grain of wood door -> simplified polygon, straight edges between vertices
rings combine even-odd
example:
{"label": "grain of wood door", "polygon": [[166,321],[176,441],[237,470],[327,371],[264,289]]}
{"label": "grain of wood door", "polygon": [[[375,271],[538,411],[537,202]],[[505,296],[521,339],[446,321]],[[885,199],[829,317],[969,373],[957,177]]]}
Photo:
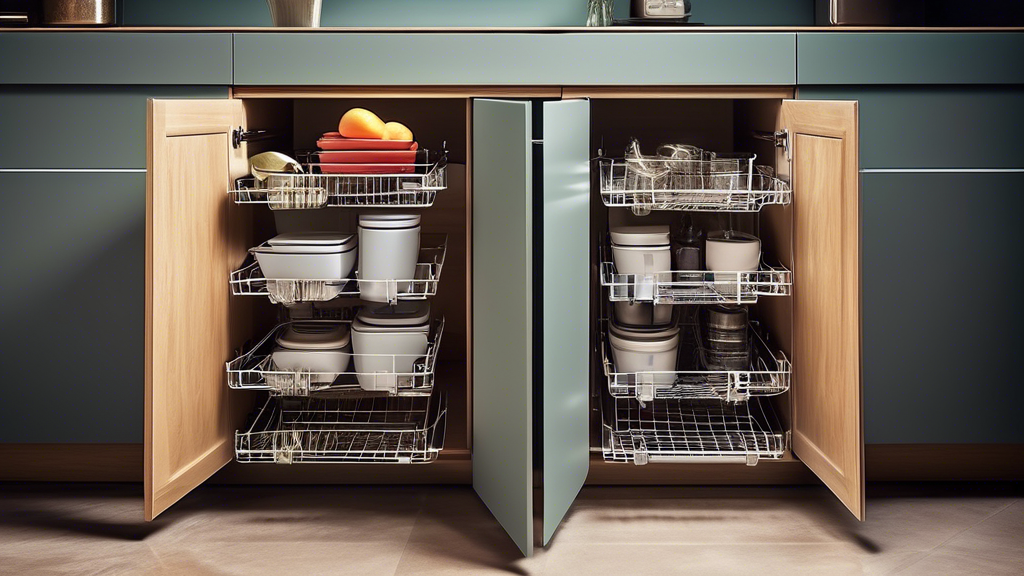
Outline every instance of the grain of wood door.
{"label": "grain of wood door", "polygon": [[231,130],[245,124],[243,105],[239,100],[150,100],[148,109],[145,331],[145,519],[151,520],[233,459],[233,431],[250,400],[246,395],[231,395],[226,384],[225,363],[235,348],[251,335],[251,314],[245,302],[230,298],[228,280],[231,269],[243,260],[250,238],[251,220],[229,201],[227,191],[232,180],[247,173],[246,147],[232,148]]}
{"label": "grain of wood door", "polygon": [[861,309],[858,142],[858,108],[856,102],[786,101],[782,103],[781,126],[789,132],[793,194],[793,246],[794,258],[793,321],[794,325],[792,441],[794,453],[828,486],[859,520],[864,518],[865,497],[861,364]]}

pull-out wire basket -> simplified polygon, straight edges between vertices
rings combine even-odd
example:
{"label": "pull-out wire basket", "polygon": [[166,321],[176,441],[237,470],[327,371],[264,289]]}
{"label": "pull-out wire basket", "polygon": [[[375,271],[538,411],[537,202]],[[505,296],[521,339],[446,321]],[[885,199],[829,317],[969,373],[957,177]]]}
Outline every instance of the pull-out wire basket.
{"label": "pull-out wire basket", "polygon": [[766,205],[789,205],[793,196],[790,185],[774,176],[769,168],[754,165],[755,155],[741,158],[722,158],[703,160],[652,157],[617,159],[598,159],[600,190],[603,203],[609,207],[629,208],[637,215],[645,215],[655,210],[735,212],[757,212]]}
{"label": "pull-out wire basket", "polygon": [[250,255],[239,269],[232,272],[229,280],[232,294],[238,296],[257,296],[268,297],[273,303],[289,305],[307,302],[323,302],[341,298],[357,298],[360,294],[359,285],[382,286],[383,290],[375,287],[374,292],[382,292],[389,303],[408,300],[424,300],[436,294],[446,253],[447,236],[442,234],[422,234],[421,247],[414,278],[377,280],[361,279],[357,269],[349,279],[267,279],[255,258]]}
{"label": "pull-out wire basket", "polygon": [[[433,388],[437,355],[444,327],[444,319],[435,321],[430,333],[425,354],[349,354],[348,368],[341,372],[316,372],[305,370],[294,371],[282,369],[275,365],[273,358],[276,338],[288,329],[290,322],[279,325],[251,349],[226,364],[228,384],[231,389],[265,390],[274,395],[296,396],[359,395],[370,393],[406,396],[429,396]],[[361,372],[356,367],[360,364],[371,366],[378,370]]]}
{"label": "pull-out wire basket", "polygon": [[692,462],[757,464],[760,459],[783,459],[789,444],[789,433],[784,433],[768,399],[752,398],[746,403],[730,404],[715,400],[699,400],[659,399],[642,406],[634,399],[606,397],[603,413],[603,456],[606,461],[643,465],[649,462]]}
{"label": "pull-out wire basket", "polygon": [[245,431],[237,431],[235,435],[235,456],[237,461],[244,463],[266,462],[283,464],[302,463],[385,463],[400,464],[433,462],[443,447],[445,431],[446,398],[442,393],[426,397],[368,397],[348,399],[292,398],[270,397],[263,406],[254,412]]}
{"label": "pull-out wire basket", "polygon": [[417,162],[412,164],[388,164],[355,165],[363,169],[393,169],[393,173],[374,174],[366,173],[343,174],[339,173],[321,173],[320,165],[309,160],[316,158],[308,154],[299,156],[307,173],[297,174],[272,173],[262,180],[251,177],[238,179],[229,194],[236,204],[266,204],[273,210],[310,209],[329,207],[423,208],[433,206],[437,192],[447,188],[447,154],[422,150],[417,156]]}
{"label": "pull-out wire basket", "polygon": [[680,352],[676,371],[617,372],[606,336],[602,344],[603,369],[608,381],[608,392],[614,398],[632,398],[644,404],[657,399],[670,399],[719,400],[729,402],[743,402],[752,397],[779,395],[789,390],[792,370],[791,363],[781,351],[772,351],[756,322],[750,322],[751,360],[748,370],[710,370],[704,356],[705,348],[700,328],[695,322],[680,325]]}
{"label": "pull-out wire basket", "polygon": [[601,284],[608,288],[609,301],[650,302],[657,304],[754,304],[761,296],[790,296],[792,289],[792,273],[783,266],[772,266],[762,262],[758,271],[664,271],[645,274],[619,274],[611,258],[606,255],[601,265]]}

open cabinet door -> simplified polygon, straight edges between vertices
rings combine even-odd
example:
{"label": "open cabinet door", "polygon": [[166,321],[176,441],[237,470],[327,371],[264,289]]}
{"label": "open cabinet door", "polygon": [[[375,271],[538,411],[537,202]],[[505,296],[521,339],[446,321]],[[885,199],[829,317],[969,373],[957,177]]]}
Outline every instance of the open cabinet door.
{"label": "open cabinet door", "polygon": [[228,281],[231,268],[243,261],[251,225],[249,218],[229,218],[229,182],[247,172],[245,147],[232,148],[232,129],[246,124],[241,100],[150,100],[148,110],[145,329],[145,519],[151,520],[233,459],[233,431],[240,402],[236,395],[234,407],[226,384],[224,363],[242,342],[252,318],[242,302],[231,302]]}
{"label": "open cabinet door", "polygon": [[782,104],[781,125],[787,131],[793,191],[794,313],[794,378],[792,412],[793,452],[828,486],[859,520],[865,517],[865,489],[861,365],[861,303],[858,146],[858,108],[856,102],[786,101]]}
{"label": "open cabinet door", "polygon": [[589,406],[590,219],[590,100],[565,100],[543,102],[543,253],[542,335],[543,413],[543,544],[547,545],[583,485],[589,469]]}
{"label": "open cabinet door", "polygon": [[532,184],[532,127],[531,102],[476,99],[473,103],[472,161],[473,367],[473,486],[481,499],[527,557],[533,552],[532,409],[533,355]]}

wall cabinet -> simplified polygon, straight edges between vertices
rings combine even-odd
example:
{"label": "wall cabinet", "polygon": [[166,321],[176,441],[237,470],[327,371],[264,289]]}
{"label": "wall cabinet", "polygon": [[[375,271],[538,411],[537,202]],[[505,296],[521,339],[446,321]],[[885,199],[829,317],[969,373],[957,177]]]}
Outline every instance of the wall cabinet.
{"label": "wall cabinet", "polygon": [[[248,170],[246,158],[257,150],[307,147],[354,103],[425,120],[415,131],[420,142],[447,141],[449,180],[433,207],[422,209],[423,231],[447,233],[447,254],[433,307],[445,315],[445,334],[435,386],[446,392],[447,431],[439,458],[426,464],[336,464],[340,476],[358,480],[372,467],[381,482],[469,481],[525,555],[550,539],[593,467],[629,467],[627,484],[652,478],[646,467],[603,461],[601,387],[607,385],[598,360],[601,299],[607,298],[598,273],[602,234],[622,209],[607,207],[594,183],[596,147],[617,146],[624,121],[648,138],[693,138],[732,147],[747,144],[754,129],[785,134],[786,148],[755,143],[792,188],[792,201],[765,214],[762,228],[792,276],[792,295],[758,306],[793,365],[789,391],[770,400],[782,416],[785,461],[801,460],[861,519],[864,513],[863,419],[861,406],[859,200],[856,103],[783,100],[751,91],[737,100],[684,91],[656,100],[620,94],[613,99],[503,100],[473,98],[472,92],[441,96],[400,89],[386,98],[355,98],[341,90],[315,94],[264,93],[259,97],[224,100],[151,100],[147,156],[145,473],[146,517],[152,519],[236,457],[238,436],[259,401],[253,392],[228,389],[224,363],[273,325],[274,308],[260,299],[232,296],[228,278],[247,258],[247,249],[308,216],[235,202],[228,192]],[[353,226],[353,208],[307,210],[309,219]],[[248,127],[277,133],[271,142],[233,144],[234,130]],[[715,455],[688,453],[673,459],[683,475],[689,462],[715,462]],[[755,466],[770,475],[770,458]],[[303,475],[303,465],[283,473]]]}

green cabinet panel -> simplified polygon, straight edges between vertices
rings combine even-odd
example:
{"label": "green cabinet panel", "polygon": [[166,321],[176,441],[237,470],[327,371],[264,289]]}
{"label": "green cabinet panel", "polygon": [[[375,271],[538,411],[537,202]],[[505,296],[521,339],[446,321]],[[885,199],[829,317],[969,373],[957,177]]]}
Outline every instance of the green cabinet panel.
{"label": "green cabinet panel", "polygon": [[358,33],[266,33],[235,33],[234,80],[237,85],[643,85],[795,84],[795,33],[565,33],[543,34],[505,33],[400,33],[380,34]]}
{"label": "green cabinet panel", "polygon": [[1020,127],[1024,125],[1024,86],[930,86],[872,87],[815,86],[799,88],[799,98],[815,100],[859,100],[860,162],[862,169],[895,168],[1013,168],[1024,167],[1020,143],[1021,138]]}
{"label": "green cabinet panel", "polygon": [[69,86],[7,86],[0,89],[0,168],[43,168],[144,169],[146,165],[146,111],[148,98],[225,98],[229,95],[227,87],[210,86],[188,87],[160,86]]}
{"label": "green cabinet panel", "polygon": [[582,487],[589,471],[590,398],[589,389],[590,349],[590,275],[590,100],[564,100],[543,103],[542,265],[543,269],[542,305],[543,443],[543,544],[548,543]]}
{"label": "green cabinet panel", "polygon": [[232,81],[231,33],[146,33],[73,31],[69,32],[0,32],[0,52],[3,56],[3,64],[0,68],[0,84],[75,84],[114,85],[118,84],[183,85],[230,85]]}
{"label": "green cabinet panel", "polygon": [[532,103],[477,99],[473,104],[473,451],[472,464],[474,489],[525,556],[533,552],[533,292]]}
{"label": "green cabinet panel", "polygon": [[862,174],[862,220],[863,366],[865,427],[866,443],[1024,443],[1024,430],[1015,400],[1020,390],[1019,358],[1024,347],[1024,304],[1019,293],[1019,264],[1024,261],[1024,237],[1020,232],[1019,219],[1024,210],[1024,173]]}
{"label": "green cabinet panel", "polygon": [[0,333],[0,362],[4,367],[4,376],[0,381],[0,443],[65,442],[140,443],[143,439],[144,347],[145,173],[14,174],[0,172],[0,195],[5,209],[0,212],[0,240],[6,248],[0,255],[0,313],[4,329]]}
{"label": "green cabinet panel", "polygon": [[1017,84],[1024,83],[1024,33],[1006,32],[960,32],[952,33],[930,32],[901,33],[885,32],[800,32],[797,41],[798,84],[807,84]]}

